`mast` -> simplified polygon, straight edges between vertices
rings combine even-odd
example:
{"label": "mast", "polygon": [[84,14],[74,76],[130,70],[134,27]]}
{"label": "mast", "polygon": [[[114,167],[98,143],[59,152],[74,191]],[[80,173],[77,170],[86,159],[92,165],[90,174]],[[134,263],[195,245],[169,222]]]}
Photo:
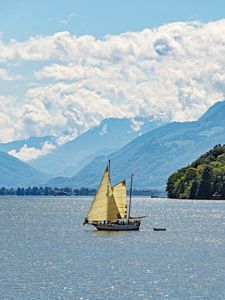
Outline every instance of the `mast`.
{"label": "mast", "polygon": [[131,208],[131,204],[132,192],[133,178],[134,174],[132,172],[131,176],[130,191],[129,205],[128,212],[128,221],[129,223]]}
{"label": "mast", "polygon": [[110,174],[110,160],[109,158],[108,162],[109,176],[109,181],[111,181]]}

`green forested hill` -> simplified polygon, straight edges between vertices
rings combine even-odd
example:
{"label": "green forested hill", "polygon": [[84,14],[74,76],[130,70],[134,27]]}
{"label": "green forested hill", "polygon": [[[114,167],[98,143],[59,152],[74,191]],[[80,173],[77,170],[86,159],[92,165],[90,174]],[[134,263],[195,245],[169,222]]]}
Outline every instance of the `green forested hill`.
{"label": "green forested hill", "polygon": [[167,193],[169,198],[190,199],[210,199],[215,192],[219,193],[222,199],[225,199],[225,145],[217,145],[211,150],[201,156],[195,161],[190,165],[177,171],[171,175],[168,179],[167,186]]}

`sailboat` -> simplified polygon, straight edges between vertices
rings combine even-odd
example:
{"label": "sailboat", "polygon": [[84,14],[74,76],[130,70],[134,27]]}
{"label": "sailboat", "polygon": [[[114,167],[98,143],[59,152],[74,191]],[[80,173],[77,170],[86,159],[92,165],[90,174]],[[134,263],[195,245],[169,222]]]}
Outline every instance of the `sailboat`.
{"label": "sailboat", "polygon": [[107,165],[99,186],[95,196],[85,219],[83,225],[88,224],[92,225],[99,230],[116,231],[122,231],[139,230],[141,222],[142,217],[130,217],[131,207],[132,190],[133,178],[133,173],[131,176],[130,197],[129,202],[128,213],[127,210],[127,200],[126,185],[126,181],[124,180],[117,184],[111,187],[110,174],[110,161]]}

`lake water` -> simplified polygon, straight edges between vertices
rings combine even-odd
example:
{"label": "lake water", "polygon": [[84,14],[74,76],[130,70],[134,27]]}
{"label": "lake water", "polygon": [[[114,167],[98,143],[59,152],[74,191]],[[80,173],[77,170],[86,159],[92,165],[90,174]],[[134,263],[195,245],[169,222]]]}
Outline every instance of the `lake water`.
{"label": "lake water", "polygon": [[[83,226],[82,222],[91,202],[92,198],[50,197],[18,197],[8,198],[0,197],[0,299],[122,299],[225,299],[225,201],[182,201],[162,199],[135,198],[133,202],[133,215],[149,215],[142,222],[140,232],[99,232],[90,226]],[[154,232],[152,227],[167,227],[167,232]]]}

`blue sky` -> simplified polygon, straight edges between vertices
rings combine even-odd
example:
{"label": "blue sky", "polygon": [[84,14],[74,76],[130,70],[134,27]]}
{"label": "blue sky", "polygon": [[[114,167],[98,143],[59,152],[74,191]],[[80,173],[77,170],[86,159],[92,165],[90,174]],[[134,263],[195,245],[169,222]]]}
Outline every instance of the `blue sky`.
{"label": "blue sky", "polygon": [[[225,1],[181,0],[163,0],[159,1],[143,0],[38,0],[10,0],[0,2],[0,142],[23,139],[28,137],[50,135],[56,137],[58,143],[61,144],[79,135],[90,128],[100,123],[104,118],[121,117],[151,116],[168,121],[186,121],[195,120],[204,113],[210,105],[225,98]],[[46,144],[41,150],[24,148],[16,155],[22,159],[43,154],[52,150],[53,145]]]}
{"label": "blue sky", "polygon": [[108,34],[117,34],[129,31],[139,31],[145,28],[150,28],[176,21],[185,21],[198,20],[202,22],[206,22],[223,18],[225,10],[225,0],[219,0],[209,1],[199,0],[134,0],[45,0],[10,0],[8,1],[1,1],[0,20],[0,30],[3,34],[3,39],[8,39],[15,38],[21,40],[27,39],[30,36],[41,34],[51,34],[60,31],[67,30],[76,35],[90,34],[100,38]]}

